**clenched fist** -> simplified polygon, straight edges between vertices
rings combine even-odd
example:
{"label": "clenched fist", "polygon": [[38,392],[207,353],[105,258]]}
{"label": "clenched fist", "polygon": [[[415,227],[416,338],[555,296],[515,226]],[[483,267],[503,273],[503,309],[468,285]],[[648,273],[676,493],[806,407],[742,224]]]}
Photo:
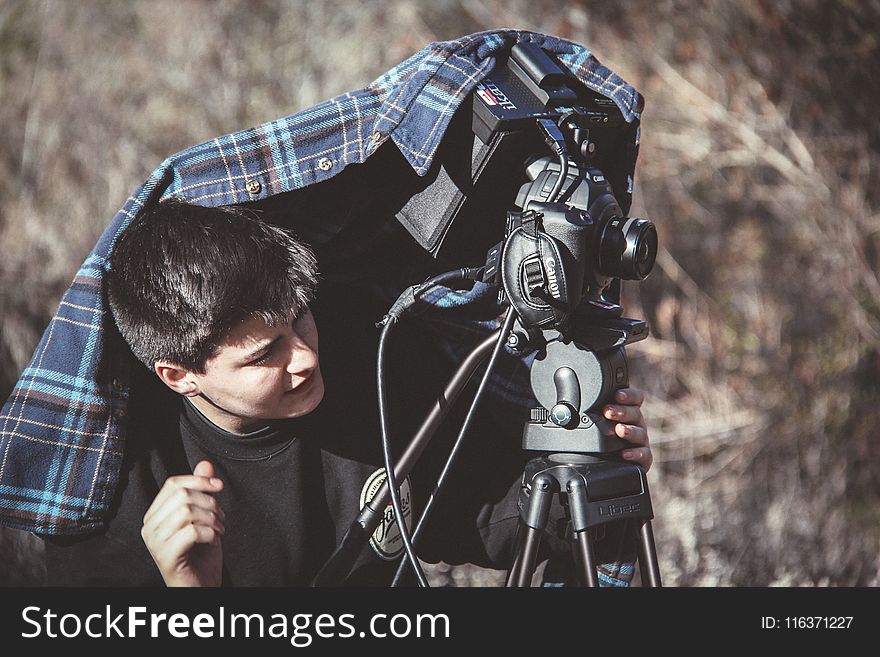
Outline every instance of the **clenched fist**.
{"label": "clenched fist", "polygon": [[222,556],[221,537],[224,533],[224,514],[214,495],[223,488],[223,482],[215,477],[213,464],[208,461],[200,461],[191,475],[168,477],[145,515],[141,535],[167,586],[220,586],[222,579]]}

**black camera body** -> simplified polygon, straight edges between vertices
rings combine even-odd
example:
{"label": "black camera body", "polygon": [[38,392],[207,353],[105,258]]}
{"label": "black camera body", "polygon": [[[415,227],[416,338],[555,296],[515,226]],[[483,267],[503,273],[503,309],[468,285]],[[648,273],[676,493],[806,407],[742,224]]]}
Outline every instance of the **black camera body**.
{"label": "black camera body", "polygon": [[[564,207],[580,210],[579,217],[585,225],[581,233],[586,242],[591,264],[586,270],[588,293],[595,295],[607,288],[613,278],[629,280],[643,280],[650,272],[654,263],[658,244],[656,230],[652,223],[645,219],[627,217],[617,200],[605,174],[598,168],[586,166],[583,172],[570,168],[561,189]],[[522,186],[517,196],[516,205],[524,210],[535,210],[547,216],[551,211],[548,205],[548,187],[552,190],[561,169],[558,163],[545,156],[536,159],[525,168],[530,181]]]}
{"label": "black camera body", "polygon": [[549,157],[539,157],[525,169],[530,181],[521,187],[515,204],[524,212],[508,214],[507,233],[502,256],[503,282],[507,296],[528,325],[540,328],[563,326],[583,296],[596,301],[609,302],[602,296],[614,279],[643,280],[652,269],[657,250],[657,233],[652,223],[645,219],[625,217],[603,173],[598,168],[570,169],[561,189],[565,203],[548,202],[562,168]]}

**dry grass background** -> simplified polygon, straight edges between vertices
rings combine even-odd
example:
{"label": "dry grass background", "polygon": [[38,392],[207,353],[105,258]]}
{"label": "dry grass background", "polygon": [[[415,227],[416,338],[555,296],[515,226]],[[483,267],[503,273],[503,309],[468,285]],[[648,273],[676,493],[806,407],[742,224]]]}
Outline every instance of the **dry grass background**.
{"label": "dry grass background", "polygon": [[[660,1],[458,0],[389,2],[197,0],[139,2],[2,0],[0,6],[0,263],[0,392],[6,397],[73,274],[126,196],[168,155],[203,140],[282,116],[366,83],[430,41],[495,27],[515,27],[555,34],[584,44],[647,96],[634,211],[657,222],[663,249],[651,279],[625,290],[629,314],[649,319],[654,338],[631,349],[634,382],[645,389],[656,462],[651,474],[661,566],[666,585],[875,585],[880,583],[880,489],[876,473],[880,419],[880,124],[875,117],[880,95],[880,3],[875,1]],[[0,531],[0,584],[40,583],[39,547],[28,534]],[[494,584],[499,574],[440,566],[431,571],[435,583]]]}

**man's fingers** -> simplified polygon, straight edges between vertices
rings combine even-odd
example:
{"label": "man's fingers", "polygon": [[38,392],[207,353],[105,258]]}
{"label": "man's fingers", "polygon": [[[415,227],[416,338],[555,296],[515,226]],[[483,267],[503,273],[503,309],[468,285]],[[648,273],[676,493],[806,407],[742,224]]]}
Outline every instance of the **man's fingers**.
{"label": "man's fingers", "polygon": [[222,481],[213,477],[206,477],[194,475],[178,475],[180,476],[169,477],[165,482],[144,517],[144,524],[147,524],[152,516],[165,504],[166,500],[176,494],[183,489],[213,493],[219,492],[223,487]]}
{"label": "man's fingers", "polygon": [[217,513],[222,520],[224,515],[216,498],[212,495],[188,488],[183,488],[169,491],[162,497],[157,496],[144,518],[144,527],[155,527],[166,523],[168,518],[180,508],[189,505],[201,507]]}
{"label": "man's fingers", "polygon": [[623,404],[640,406],[644,401],[644,394],[640,389],[632,387],[619,390],[615,394],[615,401]]}
{"label": "man's fingers", "polygon": [[638,406],[620,405],[608,405],[603,411],[603,415],[608,419],[625,424],[634,425],[644,427],[645,425],[641,410]]}
{"label": "man's fingers", "polygon": [[603,417],[615,422],[613,429],[614,435],[641,447],[634,447],[623,450],[621,454],[625,460],[632,461],[642,466],[646,471],[651,467],[653,460],[646,424],[640,408],[644,401],[645,395],[639,388],[629,387],[616,391],[614,398],[615,403],[607,406],[603,409]]}
{"label": "man's fingers", "polygon": [[167,519],[161,524],[156,525],[150,529],[155,539],[160,542],[168,541],[172,536],[189,524],[211,527],[221,534],[225,534],[225,527],[222,519],[215,511],[192,505],[188,505],[179,509],[169,515]]}
{"label": "man's fingers", "polygon": [[648,446],[648,434],[646,428],[634,425],[616,424],[614,428],[614,431],[617,436],[636,445]]}
{"label": "man's fingers", "polygon": [[221,520],[225,519],[225,515],[217,500],[213,495],[189,488],[179,488],[168,492],[162,499],[158,496],[144,518],[144,527],[156,527],[166,523],[168,518],[179,509],[189,506],[199,507],[216,513]]}
{"label": "man's fingers", "polygon": [[176,562],[196,544],[217,544],[220,538],[220,533],[210,527],[190,524],[177,531],[168,541],[164,543],[162,549],[152,556],[163,571],[172,569]]}
{"label": "man's fingers", "polygon": [[204,460],[198,463],[195,467],[193,471],[193,475],[209,478],[215,477],[215,470],[213,465],[210,461]]}
{"label": "man's fingers", "polygon": [[653,456],[650,447],[642,447],[640,448],[634,448],[623,450],[622,457],[626,460],[635,462],[642,466],[647,472],[650,468],[653,461]]}

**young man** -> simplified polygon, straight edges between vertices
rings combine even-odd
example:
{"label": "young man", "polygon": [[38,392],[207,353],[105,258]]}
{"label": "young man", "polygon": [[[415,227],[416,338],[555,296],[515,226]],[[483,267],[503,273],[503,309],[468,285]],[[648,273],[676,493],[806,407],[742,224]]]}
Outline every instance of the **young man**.
{"label": "young man", "polygon": [[[325,307],[317,313],[331,342],[326,383],[319,359],[318,327],[310,306],[315,305],[318,280],[316,260],[310,249],[282,230],[241,209],[198,207],[173,200],[135,218],[113,249],[107,294],[117,327],[143,367],[133,390],[123,474],[106,533],[84,538],[46,540],[49,584],[114,584],[188,586],[308,584],[346,530],[350,521],[383,481],[373,385],[374,336],[356,321],[352,308]],[[502,468],[494,481],[452,495],[426,542],[430,557],[495,565],[509,553],[516,517],[516,470]],[[389,583],[402,549],[392,522],[376,531],[348,583],[382,585]],[[640,411],[641,393],[631,388],[614,408],[618,434],[636,444],[630,458],[650,467],[650,448]],[[435,471],[427,465],[402,487],[407,524],[413,523],[412,500],[424,500]],[[396,407],[427,408],[427,388],[407,381]]]}

